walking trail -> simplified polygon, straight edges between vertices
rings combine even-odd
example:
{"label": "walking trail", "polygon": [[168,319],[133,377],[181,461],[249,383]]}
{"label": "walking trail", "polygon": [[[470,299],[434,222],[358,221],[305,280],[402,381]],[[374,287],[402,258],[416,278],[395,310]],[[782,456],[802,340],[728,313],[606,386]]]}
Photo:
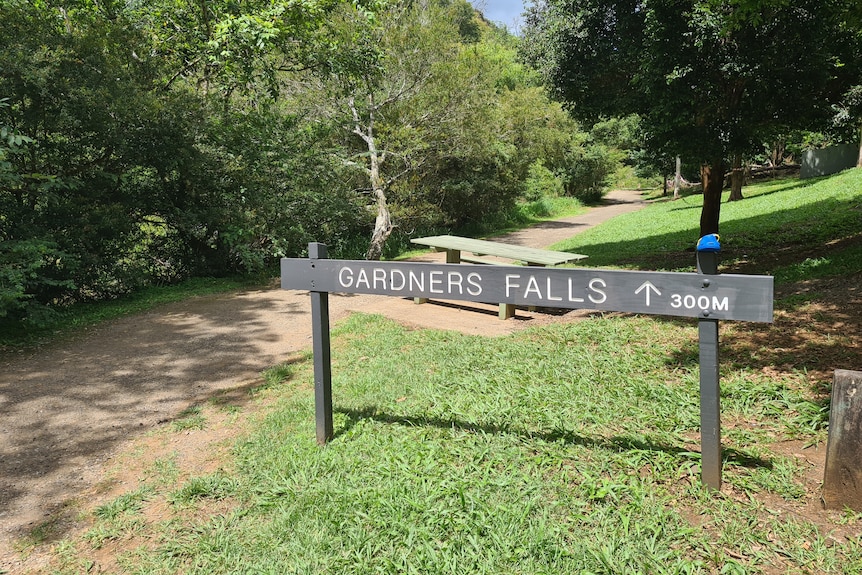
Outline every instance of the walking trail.
{"label": "walking trail", "polygon": [[[16,551],[16,540],[56,517],[70,502],[98,482],[106,465],[127,441],[176,418],[184,409],[223,393],[242,391],[259,384],[262,371],[311,346],[310,300],[307,293],[274,288],[195,298],[87,329],[75,336],[35,350],[0,357],[0,549],[0,573],[24,572],[25,563]],[[516,319],[498,320],[496,306],[439,304],[415,305],[409,300],[382,296],[334,295],[329,298],[333,323],[356,311],[381,314],[415,327],[459,330],[466,333],[498,336],[544,322],[557,321],[560,317],[519,310]],[[493,239],[533,247],[547,247],[615,216],[644,206],[639,192],[619,191],[610,193],[603,204],[580,216],[548,222]],[[436,261],[443,254],[430,254],[417,259]]]}

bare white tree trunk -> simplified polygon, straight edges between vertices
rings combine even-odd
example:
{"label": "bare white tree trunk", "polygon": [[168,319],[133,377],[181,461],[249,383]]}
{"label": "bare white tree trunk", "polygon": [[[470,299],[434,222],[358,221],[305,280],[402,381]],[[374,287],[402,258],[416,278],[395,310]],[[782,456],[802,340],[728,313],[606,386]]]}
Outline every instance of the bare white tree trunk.
{"label": "bare white tree trunk", "polygon": [[680,197],[681,175],[681,160],[679,156],[677,156],[676,159],[675,171],[673,191],[673,199],[677,201]]}
{"label": "bare white tree trunk", "polygon": [[377,211],[375,225],[366,255],[367,260],[379,260],[382,255],[384,244],[394,228],[386,196],[386,184],[381,175],[380,166],[385,158],[385,153],[381,153],[377,148],[374,131],[375,111],[375,105],[372,96],[369,96],[369,104],[367,121],[363,124],[358,110],[355,104],[355,100],[351,97],[348,102],[354,120],[353,133],[360,137],[365,143],[368,150],[369,162],[367,171]]}
{"label": "bare white tree trunk", "polygon": [[372,139],[369,145],[370,163],[370,179],[372,186],[372,193],[375,199],[377,211],[373,233],[366,255],[367,260],[377,260],[381,259],[384,243],[394,229],[385,193],[385,186],[379,171],[379,158]]}

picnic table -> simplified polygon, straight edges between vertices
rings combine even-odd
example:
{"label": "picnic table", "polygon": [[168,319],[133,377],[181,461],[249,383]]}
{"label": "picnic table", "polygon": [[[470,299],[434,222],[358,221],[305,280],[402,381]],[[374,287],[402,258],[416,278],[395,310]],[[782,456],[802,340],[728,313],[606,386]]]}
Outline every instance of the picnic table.
{"label": "picnic table", "polygon": [[[449,235],[442,235],[411,239],[411,243],[428,246],[439,252],[446,251],[446,263],[471,263],[487,265],[511,265],[515,262],[520,262],[529,266],[553,266],[585,259],[586,255],[527,247],[503,243]],[[515,308],[513,304],[500,303],[499,318],[506,319],[515,316]],[[492,256],[512,261],[506,262],[483,259],[482,256]],[[425,303],[428,298],[416,298],[417,303]],[[471,255],[464,255],[465,252]]]}

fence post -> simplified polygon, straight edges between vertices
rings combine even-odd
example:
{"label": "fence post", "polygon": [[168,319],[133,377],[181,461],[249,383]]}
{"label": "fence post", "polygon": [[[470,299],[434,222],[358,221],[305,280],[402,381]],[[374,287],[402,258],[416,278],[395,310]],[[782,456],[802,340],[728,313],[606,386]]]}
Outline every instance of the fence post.
{"label": "fence post", "polygon": [[[315,291],[312,285],[311,295],[314,377],[316,433],[317,443],[322,445],[329,441],[333,435],[330,329],[328,292]],[[310,243],[308,249],[312,268],[316,260],[328,258],[326,245],[321,243]]]}
{"label": "fence post", "polygon": [[[704,311],[702,316],[698,321],[700,381],[700,408],[702,469],[701,480],[704,485],[719,491],[722,481],[722,469],[720,409],[719,338],[718,329],[718,319],[709,319],[709,311]],[[705,275],[717,275],[720,246],[717,234],[710,234],[700,239],[697,246],[697,271]],[[708,285],[709,279],[704,279],[704,288]]]}

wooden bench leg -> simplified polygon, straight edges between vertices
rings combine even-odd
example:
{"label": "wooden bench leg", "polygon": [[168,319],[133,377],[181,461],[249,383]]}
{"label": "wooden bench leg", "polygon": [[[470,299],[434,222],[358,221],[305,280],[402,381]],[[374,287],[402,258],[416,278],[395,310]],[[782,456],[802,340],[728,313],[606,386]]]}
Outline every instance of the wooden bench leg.
{"label": "wooden bench leg", "polygon": [[515,305],[513,304],[499,303],[499,318],[504,320],[510,318],[515,317]]}

